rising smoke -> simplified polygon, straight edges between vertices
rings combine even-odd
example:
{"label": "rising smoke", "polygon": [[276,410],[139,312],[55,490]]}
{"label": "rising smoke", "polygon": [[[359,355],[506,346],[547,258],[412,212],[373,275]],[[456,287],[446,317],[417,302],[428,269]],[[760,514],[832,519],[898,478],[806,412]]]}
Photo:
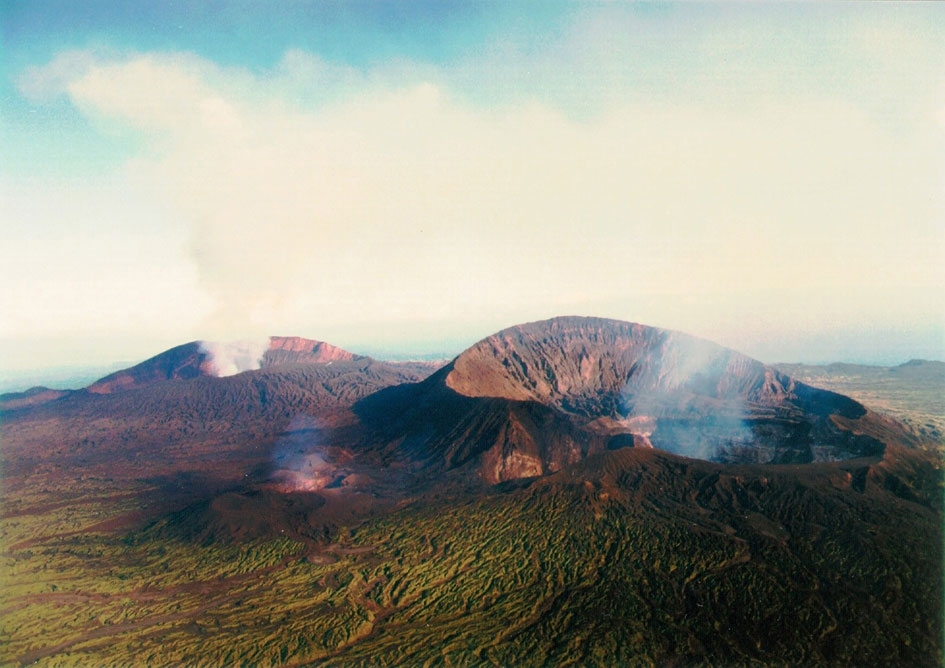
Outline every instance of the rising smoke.
{"label": "rising smoke", "polygon": [[201,350],[207,354],[213,374],[218,377],[231,376],[246,371],[260,369],[263,357],[269,348],[269,338],[255,340],[245,340],[233,342],[221,342],[201,341]]}
{"label": "rising smoke", "polygon": [[712,461],[743,460],[749,454],[758,461],[769,461],[775,454],[762,446],[751,428],[752,407],[738,379],[753,362],[741,355],[709,341],[671,332],[660,347],[641,361],[622,389],[620,399],[621,412],[628,423],[634,423],[634,432],[646,437],[654,447],[688,457]]}
{"label": "rising smoke", "polygon": [[309,492],[341,486],[349,471],[333,463],[324,444],[328,439],[327,430],[321,426],[317,417],[302,415],[294,417],[273,448],[271,478],[283,492]]}

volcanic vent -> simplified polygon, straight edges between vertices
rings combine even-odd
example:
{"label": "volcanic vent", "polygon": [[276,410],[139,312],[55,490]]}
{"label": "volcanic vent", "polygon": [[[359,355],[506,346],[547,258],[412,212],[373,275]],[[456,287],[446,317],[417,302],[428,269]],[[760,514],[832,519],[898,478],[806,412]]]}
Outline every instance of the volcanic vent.
{"label": "volcanic vent", "polygon": [[358,412],[387,442],[433,463],[443,460],[449,468],[477,461],[482,477],[492,482],[547,473],[580,460],[596,451],[626,447],[654,447],[688,457],[730,463],[799,463],[880,455],[892,428],[857,402],[842,395],[809,387],[745,355],[682,333],[626,322],[595,318],[565,317],[513,327],[499,332],[473,345],[435,375],[416,385],[385,390],[359,404]]}

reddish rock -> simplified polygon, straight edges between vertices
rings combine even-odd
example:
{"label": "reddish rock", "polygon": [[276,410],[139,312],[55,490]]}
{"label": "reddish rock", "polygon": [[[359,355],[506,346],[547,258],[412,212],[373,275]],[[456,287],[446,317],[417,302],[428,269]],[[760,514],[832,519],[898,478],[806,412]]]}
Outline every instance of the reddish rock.
{"label": "reddish rock", "polygon": [[315,363],[324,364],[341,361],[352,361],[365,358],[327,343],[298,337],[292,337],[272,336],[270,340],[269,350],[264,354],[261,366],[265,368],[292,363]]}
{"label": "reddish rock", "polygon": [[681,333],[632,323],[596,318],[565,317],[508,328],[478,342],[433,376],[415,386],[384,391],[363,401],[356,409],[366,423],[410,456],[455,467],[475,461],[479,475],[488,482],[543,475],[563,468],[597,452],[633,447],[662,449],[688,457],[722,462],[796,463],[879,455],[888,441],[902,437],[901,430],[894,435],[872,414],[851,398],[807,386],[736,351]]}
{"label": "reddish rock", "polygon": [[[86,389],[95,394],[108,394],[113,392],[137,388],[159,382],[171,380],[186,380],[198,377],[218,375],[206,345],[198,340],[168,350],[137,365],[111,374],[95,382]],[[297,337],[278,337],[270,337],[268,348],[258,362],[258,368],[271,368],[291,364],[326,364],[334,362],[359,360],[364,358],[324,342]]]}

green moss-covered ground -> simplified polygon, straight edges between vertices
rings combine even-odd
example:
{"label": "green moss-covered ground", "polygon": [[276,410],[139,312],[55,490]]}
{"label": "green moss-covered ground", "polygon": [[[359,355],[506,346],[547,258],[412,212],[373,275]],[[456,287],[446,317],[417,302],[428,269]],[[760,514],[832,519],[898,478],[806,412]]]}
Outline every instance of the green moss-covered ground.
{"label": "green moss-covered ground", "polygon": [[100,480],[76,480],[57,495],[41,492],[43,481],[6,490],[0,527],[0,664],[45,666],[424,665],[881,665],[930,666],[942,663],[941,480],[939,464],[930,457],[910,462],[787,468],[726,468],[643,451],[624,450],[593,458],[579,468],[519,488],[480,496],[413,500],[394,512],[336,531],[327,543],[304,542],[280,536],[247,542],[209,538],[189,540],[179,526],[188,517],[179,513],[145,523],[107,521],[131,517],[147,497],[147,487],[117,490]]}

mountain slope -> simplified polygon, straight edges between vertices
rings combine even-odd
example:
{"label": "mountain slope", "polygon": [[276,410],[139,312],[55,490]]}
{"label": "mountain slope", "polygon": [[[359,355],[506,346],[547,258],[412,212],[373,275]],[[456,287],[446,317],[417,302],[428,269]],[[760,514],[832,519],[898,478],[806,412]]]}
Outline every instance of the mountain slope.
{"label": "mountain slope", "polygon": [[295,337],[273,336],[266,341],[223,343],[195,341],[175,347],[132,367],[111,374],[95,382],[87,388],[91,393],[102,394],[135,388],[167,380],[185,380],[205,376],[225,376],[248,370],[281,366],[289,364],[323,364],[340,361],[353,361],[364,358],[324,342]]}
{"label": "mountain slope", "polygon": [[[277,347],[288,356],[231,377],[183,376],[192,352],[183,351],[167,378],[147,376],[129,391],[71,393],[53,401],[4,412],[0,425],[0,662],[4,665],[427,665],[881,665],[940,666],[942,654],[942,460],[935,451],[910,447],[900,426],[835,393],[816,390],[731,351],[672,332],[606,320],[567,318],[511,328],[481,342],[432,375],[431,367],[339,358],[336,352],[287,339]],[[740,462],[762,454],[781,464],[705,462],[692,454]],[[802,456],[850,460],[791,464]]]}
{"label": "mountain slope", "polygon": [[36,386],[21,392],[12,392],[0,394],[0,410],[14,410],[34,406],[53,401],[69,394],[70,390],[58,390],[43,386]]}
{"label": "mountain slope", "polygon": [[509,328],[481,341],[456,359],[446,381],[447,386],[466,396],[489,396],[536,401],[568,412],[587,416],[674,413],[691,401],[714,402],[713,409],[734,410],[784,407],[786,400],[804,410],[856,419],[866,412],[862,406],[844,396],[812,390],[793,381],[790,377],[732,350],[686,334],[633,323],[595,318],[564,317]]}
{"label": "mountain slope", "polygon": [[[50,466],[53,461],[56,467],[93,467],[114,477],[172,475],[182,471],[215,472],[222,476],[237,479],[258,467],[270,467],[273,447],[299,424],[317,425],[320,435],[331,436],[335,447],[344,448],[357,440],[348,433],[359,428],[350,408],[353,403],[385,387],[422,379],[435,368],[428,364],[387,363],[365,358],[317,363],[281,363],[223,378],[200,374],[199,349],[189,345],[170,350],[161,363],[162,355],[114,376],[118,390],[104,393],[76,390],[47,403],[3,411],[3,466],[8,473]],[[171,370],[170,379],[158,379],[165,370]],[[124,384],[121,378],[132,378],[134,384]]]}
{"label": "mountain slope", "polygon": [[[7,549],[17,568],[6,582],[0,661],[12,665],[199,665],[212,664],[371,666],[459,665],[482,666],[702,666],[940,666],[942,644],[942,581],[941,464],[919,450],[877,463],[839,462],[807,466],[730,466],[679,457],[647,448],[596,454],[554,476],[468,495],[432,494],[405,501],[381,516],[351,519],[327,535],[298,534],[324,521],[323,506],[300,494],[274,496],[231,492],[116,536],[96,527],[75,538],[47,529],[25,546]],[[0,525],[20,537],[30,517],[21,515]],[[231,531],[237,540],[219,541],[219,531]]]}
{"label": "mountain slope", "polygon": [[270,368],[288,364],[328,364],[336,362],[347,362],[365,359],[364,356],[354,354],[325,342],[296,337],[272,336],[269,341],[269,346],[260,360],[260,368]]}
{"label": "mountain slope", "polygon": [[479,342],[419,385],[388,389],[357,404],[355,411],[372,430],[372,437],[387,442],[390,453],[400,449],[451,468],[475,459],[482,479],[493,482],[554,472],[595,452],[629,446],[652,446],[689,457],[716,461],[772,463],[808,462],[881,455],[886,442],[907,442],[911,437],[893,422],[872,413],[849,397],[810,387],[735,351],[677,332],[613,320],[566,317],[508,328]]}
{"label": "mountain slope", "polygon": [[185,380],[203,376],[210,376],[214,375],[207,353],[200,342],[195,341],[172,348],[127,369],[120,370],[106,376],[91,384],[87,389],[94,394],[103,394],[140,387],[144,385],[167,380]]}
{"label": "mountain slope", "polygon": [[[807,462],[880,455],[887,443],[907,443],[910,437],[897,424],[872,413],[851,398],[810,387],[741,354],[681,333],[612,320],[570,317],[511,327],[479,342],[430,377],[431,365],[377,362],[323,343],[294,337],[271,337],[265,349],[223,348],[195,342],[179,346],[125,370],[107,376],[83,391],[25,397],[19,410],[7,412],[8,453],[19,452],[10,466],[29,466],[42,459],[44,450],[65,454],[68,461],[107,464],[115,455],[163,470],[212,466],[240,472],[248,465],[273,466],[306,490],[317,484],[271,459],[277,442],[292,440],[297,456],[290,467],[325,459],[332,466],[351,461],[373,468],[397,462],[414,471],[433,467],[425,476],[466,467],[487,483],[544,475],[576,463],[594,453],[626,447],[654,447],[686,456],[722,462]],[[247,361],[262,368],[221,378],[214,377],[219,368],[243,366]]]}

